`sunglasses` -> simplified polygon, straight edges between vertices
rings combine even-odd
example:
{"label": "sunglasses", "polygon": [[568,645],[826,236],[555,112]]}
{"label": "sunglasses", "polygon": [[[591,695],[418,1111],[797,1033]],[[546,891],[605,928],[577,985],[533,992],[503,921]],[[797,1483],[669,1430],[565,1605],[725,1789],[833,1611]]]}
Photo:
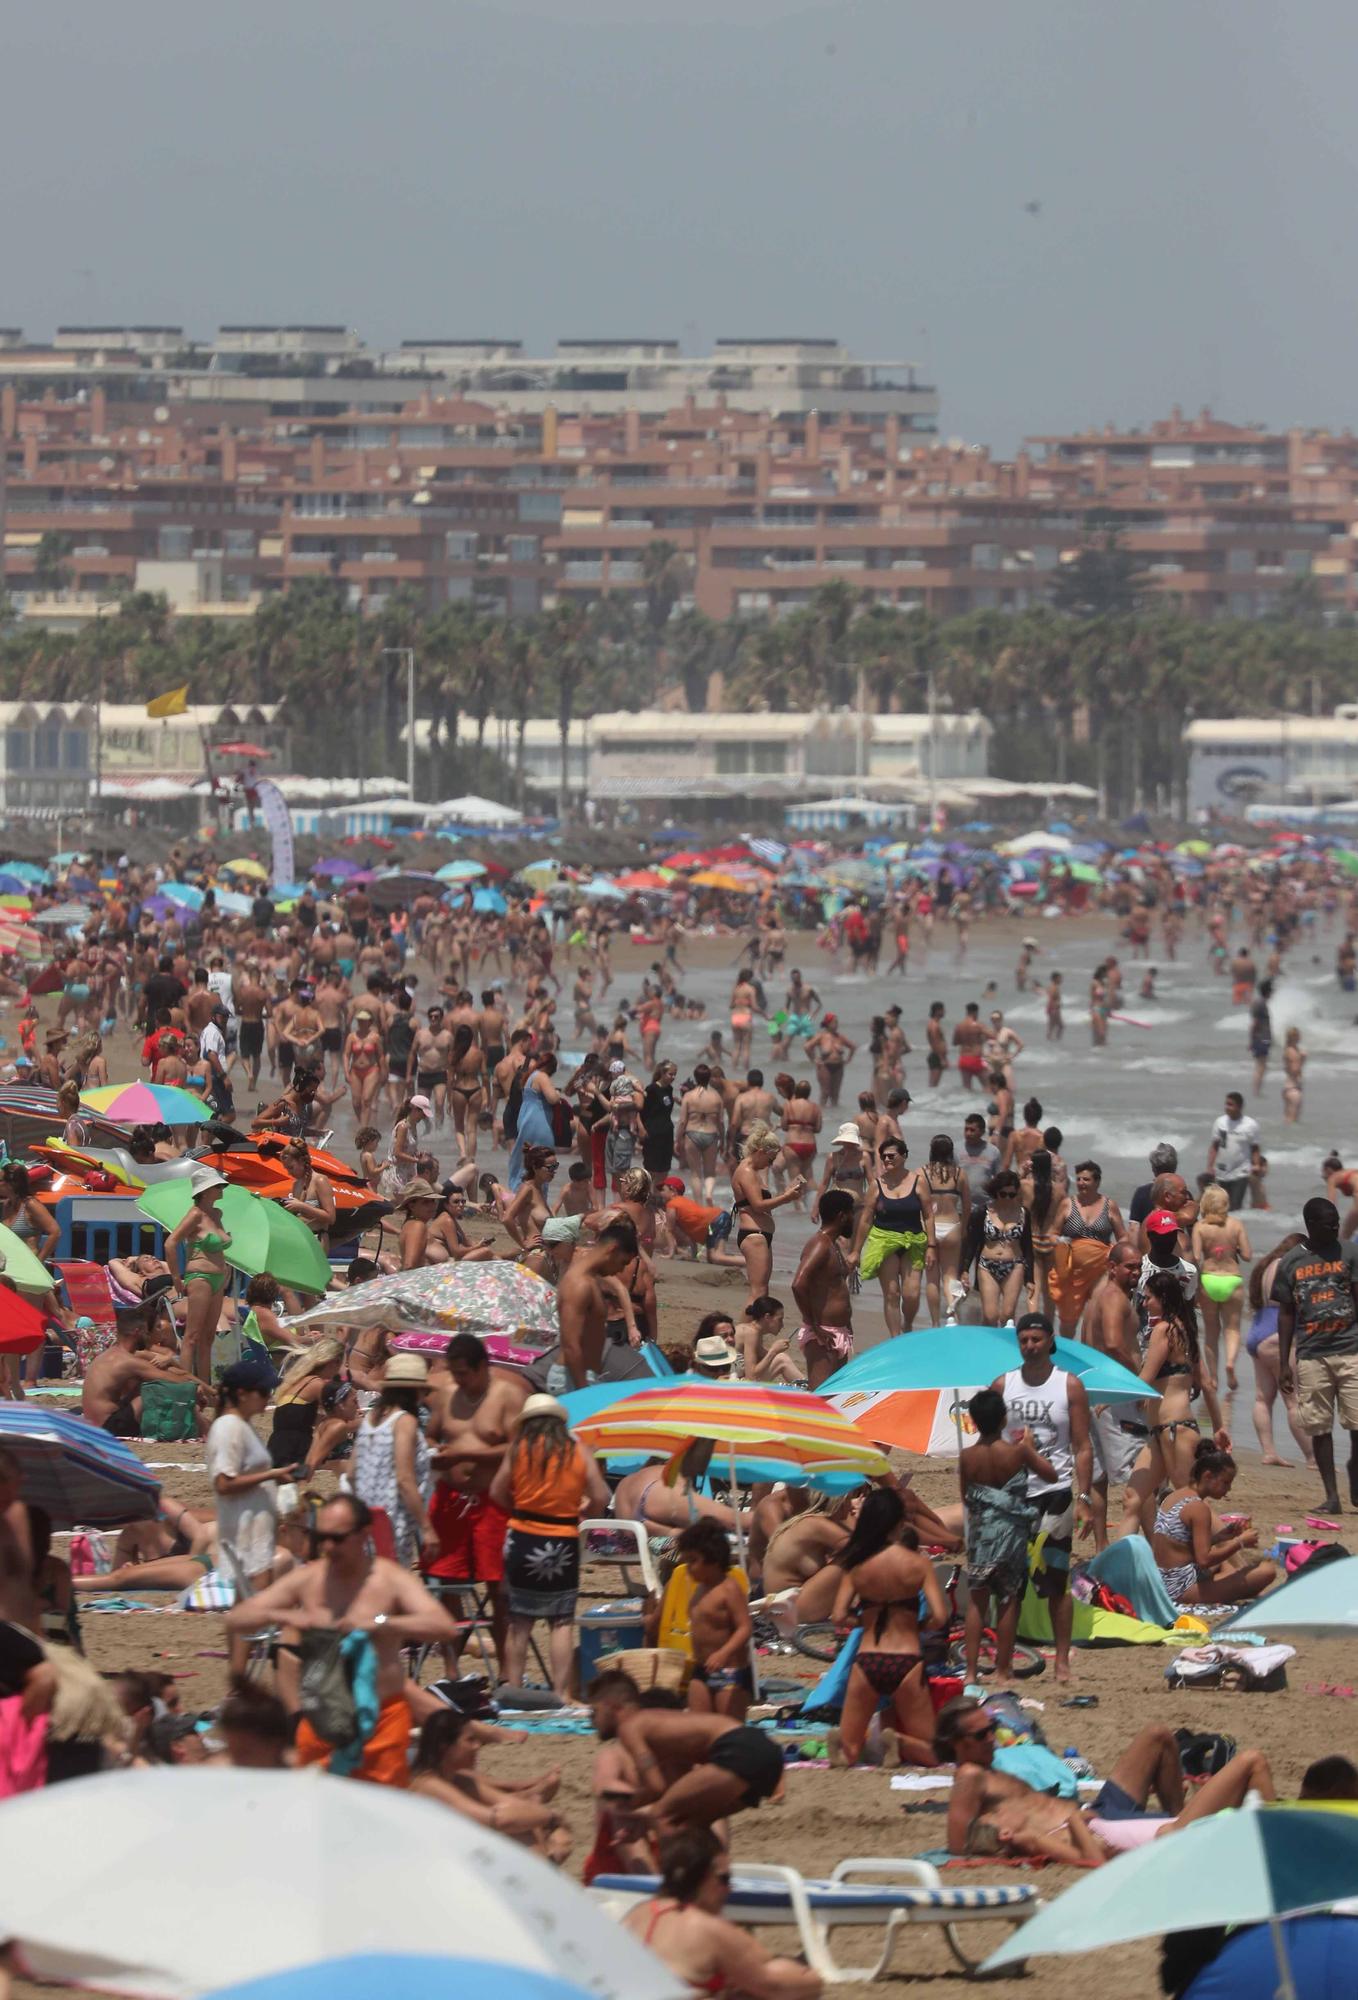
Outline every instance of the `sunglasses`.
{"label": "sunglasses", "polygon": [[977,1728],[969,1730],[964,1733],[964,1740],[980,1741],[995,1735],[997,1727],[995,1721],[990,1721]]}
{"label": "sunglasses", "polygon": [[311,1539],[314,1545],[319,1548],[328,1545],[337,1545],[350,1538],[359,1531],[355,1528],[348,1531],[322,1531],[314,1528],[311,1532]]}

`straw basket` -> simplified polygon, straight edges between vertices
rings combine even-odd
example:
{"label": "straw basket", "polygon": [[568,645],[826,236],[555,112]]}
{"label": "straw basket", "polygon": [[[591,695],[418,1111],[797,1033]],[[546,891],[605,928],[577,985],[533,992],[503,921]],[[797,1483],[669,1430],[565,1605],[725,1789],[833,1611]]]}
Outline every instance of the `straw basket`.
{"label": "straw basket", "polygon": [[597,1663],[598,1671],[619,1670],[626,1672],[643,1692],[659,1688],[682,1694],[686,1692],[694,1663],[684,1654],[670,1648],[634,1648],[615,1652],[600,1657]]}

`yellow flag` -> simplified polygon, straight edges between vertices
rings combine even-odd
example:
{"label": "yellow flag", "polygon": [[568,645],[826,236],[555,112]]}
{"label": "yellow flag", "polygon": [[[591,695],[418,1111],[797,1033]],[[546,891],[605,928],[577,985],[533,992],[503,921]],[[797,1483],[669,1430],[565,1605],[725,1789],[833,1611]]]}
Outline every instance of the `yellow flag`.
{"label": "yellow flag", "polygon": [[145,707],[148,718],[158,719],[183,714],[187,709],[188,683],[149,700]]}

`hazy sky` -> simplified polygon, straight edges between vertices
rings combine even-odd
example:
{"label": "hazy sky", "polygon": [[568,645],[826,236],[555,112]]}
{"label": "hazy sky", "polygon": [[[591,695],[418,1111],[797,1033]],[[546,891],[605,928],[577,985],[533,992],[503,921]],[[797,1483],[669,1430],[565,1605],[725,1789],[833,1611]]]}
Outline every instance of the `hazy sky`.
{"label": "hazy sky", "polygon": [[914,358],[943,395],[942,430],[1010,450],[1022,434],[1114,419],[1122,424],[1205,402],[1237,420],[1356,424],[1354,229],[1358,46],[1352,0],[853,0],[831,6],[772,0],[248,0],[210,9],[176,0],[0,2],[7,89],[0,131],[0,320],[43,336],[59,321],[172,321],[206,334],[222,320],[343,320],[379,342],[411,335],[516,335],[539,347],[562,335],[657,334],[703,344],[717,334],[834,334],[866,356]]}

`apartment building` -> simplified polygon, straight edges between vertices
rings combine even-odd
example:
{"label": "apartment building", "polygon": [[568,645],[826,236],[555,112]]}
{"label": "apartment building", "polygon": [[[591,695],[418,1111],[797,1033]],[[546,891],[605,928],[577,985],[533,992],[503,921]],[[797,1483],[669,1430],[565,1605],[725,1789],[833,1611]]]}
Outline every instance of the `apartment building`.
{"label": "apartment building", "polygon": [[[947,615],[1039,605],[1091,529],[1113,528],[1145,567],[1150,590],[1197,616],[1263,616],[1305,578],[1337,609],[1353,609],[1358,447],[1352,438],[1260,432],[1179,417],[1141,433],[1038,439],[1012,462],[921,436],[897,408],[769,413],[691,397],[664,410],[525,407],[431,392],[402,377],[403,406],[272,413],[235,401],[239,382],[272,379],[232,373],[220,352],[216,404],[171,399],[149,408],[106,381],[68,397],[51,387],[35,398],[3,375],[14,350],[0,345],[0,452],[4,463],[3,584],[28,614],[71,627],[123,589],[152,586],[150,564],[197,564],[170,596],[179,615],[246,615],[265,597],[309,576],[334,579],[359,611],[379,610],[399,588],[413,590],[430,609],[460,601],[510,615],[646,592],[648,551],[661,541],[677,552],[679,600],[719,619],[787,614],[835,579],[880,604]],[[270,368],[280,330],[236,329],[236,361]],[[334,345],[326,365],[359,366],[349,334],[334,328],[309,330]],[[166,357],[139,358],[147,381],[175,382]],[[509,343],[485,343],[484,367],[505,363]]]}

